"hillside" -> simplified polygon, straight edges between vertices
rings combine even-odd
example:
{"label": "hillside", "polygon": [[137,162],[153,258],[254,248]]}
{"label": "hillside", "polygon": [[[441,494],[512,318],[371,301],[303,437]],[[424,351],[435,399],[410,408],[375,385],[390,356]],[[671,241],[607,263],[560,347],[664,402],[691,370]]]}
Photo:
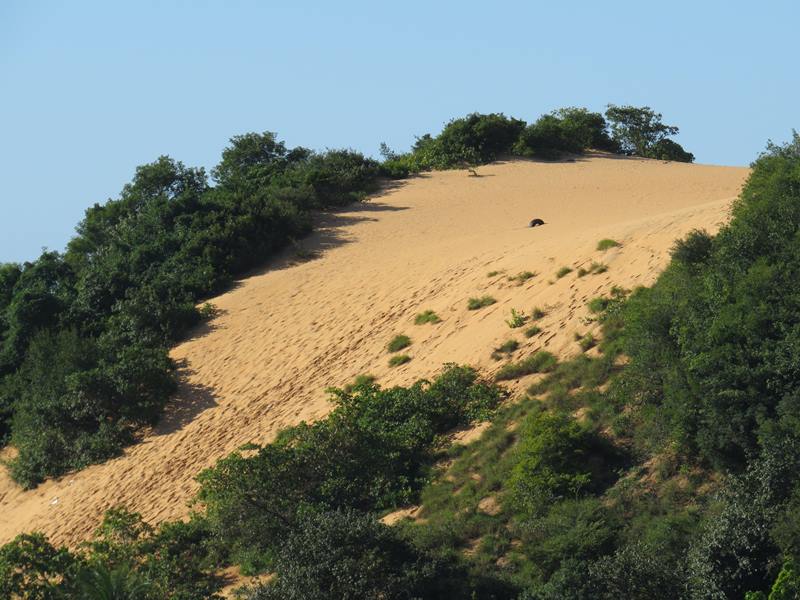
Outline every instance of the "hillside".
{"label": "hillside", "polygon": [[[368,372],[382,384],[405,384],[436,373],[445,362],[466,363],[490,373],[503,364],[491,359],[490,351],[509,337],[508,319],[512,308],[528,313],[534,307],[544,308],[540,334],[526,341],[519,354],[545,347],[563,357],[578,351],[573,334],[587,332],[585,302],[614,286],[650,285],[666,263],[673,241],[696,227],[714,230],[726,219],[730,202],[738,193],[749,169],[669,163],[651,160],[594,155],[571,162],[514,161],[480,167],[476,178],[463,171],[432,172],[401,182],[363,203],[319,216],[316,232],[302,242],[304,261],[291,252],[211,301],[220,312],[171,352],[180,367],[181,389],[160,425],[121,457],[22,492],[4,473],[0,482],[0,543],[24,531],[41,530],[56,542],[77,544],[95,528],[107,507],[124,505],[153,523],[186,515],[198,472],[245,443],[269,441],[281,427],[324,415],[328,408],[325,387],[343,385]],[[400,332],[411,336],[410,363],[390,369],[386,344]],[[594,261],[609,265],[605,274],[555,277],[560,267],[587,267]],[[467,298],[489,294],[498,302],[475,312],[467,310]],[[414,325],[414,315],[431,308],[444,320],[436,325]],[[603,252],[595,248],[600,239],[613,238],[623,245]],[[537,274],[520,284],[507,278],[526,270]],[[525,225],[536,216],[548,224],[532,230]]]}

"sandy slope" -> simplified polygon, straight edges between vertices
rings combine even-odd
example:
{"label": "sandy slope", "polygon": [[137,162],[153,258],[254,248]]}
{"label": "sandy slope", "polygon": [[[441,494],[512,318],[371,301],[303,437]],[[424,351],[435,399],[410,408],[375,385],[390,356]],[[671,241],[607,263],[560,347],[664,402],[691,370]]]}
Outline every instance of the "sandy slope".
{"label": "sandy slope", "polygon": [[[292,266],[285,258],[214,300],[222,314],[172,351],[180,365],[183,384],[169,415],[153,434],[118,458],[23,493],[0,474],[0,543],[25,530],[42,530],[59,542],[75,543],[88,535],[106,508],[122,503],[153,522],[185,516],[197,472],[248,441],[267,442],[281,426],[321,416],[328,408],[324,388],[349,382],[359,373],[372,373],[384,384],[407,383],[436,372],[444,362],[470,363],[491,372],[501,365],[490,358],[491,349],[512,335],[522,343],[518,358],[542,346],[564,355],[578,351],[572,335],[592,328],[584,324],[586,301],[617,284],[627,287],[650,283],[665,264],[672,241],[694,227],[717,228],[749,170],[607,157],[595,157],[566,163],[511,162],[479,168],[481,178],[469,177],[464,171],[438,172],[405,182],[366,203],[321,219],[319,231],[304,245],[320,252],[320,258]],[[548,309],[540,336],[528,340],[504,323],[512,308],[528,311],[536,305]],[[390,370],[385,345],[395,333],[412,336],[411,363]],[[587,265],[594,260],[609,264],[607,273],[577,278],[574,272],[553,283],[558,267]],[[497,304],[478,311],[466,311],[467,297],[485,294],[496,296]],[[528,269],[539,274],[519,287],[504,276],[486,277],[494,269],[511,275]],[[437,325],[414,326],[415,313],[432,308],[445,320]],[[597,241],[607,236],[623,242],[622,248],[596,252]],[[533,230],[525,226],[532,217],[541,217],[549,224]]]}

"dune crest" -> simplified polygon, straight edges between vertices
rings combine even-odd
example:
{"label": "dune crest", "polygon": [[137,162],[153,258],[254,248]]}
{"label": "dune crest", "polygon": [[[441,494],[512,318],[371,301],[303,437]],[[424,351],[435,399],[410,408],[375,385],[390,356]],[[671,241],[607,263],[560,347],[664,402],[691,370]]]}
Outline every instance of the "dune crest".
{"label": "dune crest", "polygon": [[[543,348],[564,357],[580,351],[573,334],[592,332],[585,303],[616,285],[628,288],[651,283],[667,263],[672,242],[693,228],[718,229],[750,169],[592,156],[571,162],[549,163],[514,161],[480,167],[476,178],[463,171],[434,172],[400,183],[364,203],[319,217],[318,230],[301,244],[310,260],[296,261],[292,251],[213,300],[220,314],[172,350],[183,383],[160,425],[140,443],[127,449],[123,456],[22,492],[3,471],[0,475],[0,544],[25,531],[40,530],[59,543],[75,544],[89,536],[107,508],[123,504],[153,523],[185,516],[196,487],[195,475],[246,442],[268,442],[280,428],[325,414],[329,408],[325,387],[345,385],[364,372],[374,375],[382,385],[405,384],[433,374],[446,362],[470,363],[490,375],[504,363],[490,358],[491,350],[513,336],[520,343],[517,358]],[[536,306],[547,312],[536,324],[543,330],[529,339],[506,324],[512,309],[528,314]],[[404,351],[412,361],[391,369],[386,344],[397,334],[407,334],[413,343]],[[437,324],[414,325],[414,316],[430,308],[443,320]],[[497,302],[478,310],[466,310],[469,297],[493,296]],[[577,277],[578,270],[595,262],[609,266],[606,272]],[[599,239],[617,239],[621,246],[598,252]],[[527,227],[533,217],[545,220],[543,227]],[[536,274],[531,278],[508,279],[527,270]],[[563,266],[574,270],[559,279],[555,274]]]}

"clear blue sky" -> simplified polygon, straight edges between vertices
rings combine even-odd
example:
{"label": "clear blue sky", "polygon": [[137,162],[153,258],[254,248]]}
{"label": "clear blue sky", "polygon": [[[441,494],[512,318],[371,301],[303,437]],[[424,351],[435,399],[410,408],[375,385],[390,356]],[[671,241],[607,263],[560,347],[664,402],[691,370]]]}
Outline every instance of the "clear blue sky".
{"label": "clear blue sky", "polygon": [[349,146],[375,156],[382,140],[398,151],[408,148],[418,133],[437,132],[447,119],[474,111],[501,112],[529,120],[558,106],[579,105],[602,111],[607,103],[649,105],[663,113],[665,122],[681,127],[679,141],[703,163],[747,165],[770,138],[783,142],[799,122],[800,74],[797,45],[800,4],[796,1],[547,2],[425,2],[187,1],[3,1],[0,12],[0,262],[34,259],[43,247],[62,250],[87,206],[117,195],[136,167],[166,153],[188,165],[212,167],[230,136],[250,131],[275,131],[289,144],[317,148]]}

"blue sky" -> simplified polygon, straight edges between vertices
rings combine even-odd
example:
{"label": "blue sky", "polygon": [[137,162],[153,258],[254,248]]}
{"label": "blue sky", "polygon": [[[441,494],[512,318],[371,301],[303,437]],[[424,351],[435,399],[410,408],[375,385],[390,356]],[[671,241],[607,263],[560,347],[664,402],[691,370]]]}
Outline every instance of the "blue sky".
{"label": "blue sky", "polygon": [[678,140],[704,164],[748,165],[770,138],[782,142],[798,124],[797,101],[800,91],[795,27],[800,20],[800,2],[679,1],[665,2],[415,2],[316,2],[174,1],[58,2],[5,0],[0,7],[0,262],[34,259],[44,247],[62,250],[87,206],[117,195],[136,167],[165,153],[191,166],[213,167],[230,136],[250,131],[275,131],[289,144],[315,148],[350,147],[375,155],[382,140],[398,151],[408,149],[417,134],[438,131],[447,119],[474,111],[501,112],[529,120],[560,106],[578,105],[602,111],[607,103],[649,105],[663,113],[665,122],[682,128]]}

